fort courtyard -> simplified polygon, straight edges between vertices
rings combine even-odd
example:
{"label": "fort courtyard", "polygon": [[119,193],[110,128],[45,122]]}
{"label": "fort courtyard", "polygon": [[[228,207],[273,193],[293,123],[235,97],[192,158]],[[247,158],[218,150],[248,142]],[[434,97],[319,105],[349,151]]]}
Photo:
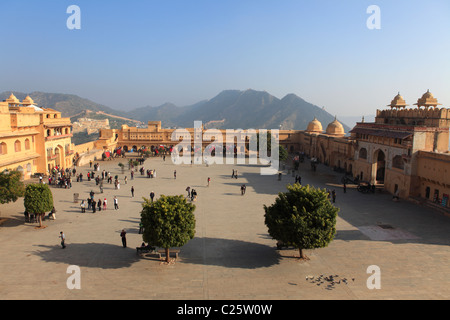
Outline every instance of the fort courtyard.
{"label": "fort courtyard", "polygon": [[[404,200],[396,202],[389,193],[360,193],[349,184],[345,194],[340,183],[342,175],[321,164],[313,173],[308,159],[300,165],[298,174],[302,177],[302,183],[337,191],[336,206],[340,208],[335,239],[327,248],[307,251],[308,260],[298,260],[298,250],[290,249],[277,250],[276,241],[271,238],[264,223],[263,205],[273,204],[278,192],[286,191],[286,185],[296,180],[286,168],[280,182],[277,176],[262,176],[258,166],[242,165],[174,165],[170,159],[148,158],[142,166],[146,169],[156,169],[156,178],[151,179],[137,172],[132,181],[126,168],[123,174],[118,164],[122,159],[100,162],[100,171],[105,170],[119,176],[121,182],[120,189],[115,189],[113,184],[104,184],[104,194],[100,193],[94,181],[73,182],[72,189],[52,187],[56,211],[56,220],[45,220],[45,229],[37,229],[37,223],[24,223],[23,200],[1,206],[3,222],[0,228],[0,298],[5,299],[123,299],[207,300],[230,299],[245,300],[346,299],[449,299],[450,218],[436,211]],[[198,198],[195,203],[196,237],[183,247],[174,263],[167,264],[157,256],[148,254],[138,255],[135,249],[143,243],[139,228],[142,198],[154,191],[156,196],[186,194],[187,185],[197,190]],[[87,199],[91,190],[95,192],[94,200],[108,199],[108,210],[81,213],[80,202],[74,203],[74,192],[82,199]],[[81,288],[70,290],[67,285],[69,266],[79,266]],[[379,267],[380,289],[368,289],[371,266]],[[120,234],[123,229],[127,232],[127,248],[122,247]],[[66,249],[61,248],[59,235],[62,230],[66,236]],[[91,170],[88,165],[77,169],[77,173],[83,172],[84,176]],[[336,281],[332,284],[321,279],[332,275]],[[241,195],[240,188],[243,183],[247,186],[246,195]],[[232,169],[238,170],[238,179],[231,178]],[[114,211],[113,200],[117,196],[119,209]],[[133,198],[130,192],[132,185],[136,191]],[[208,176],[212,182],[207,186]],[[174,180],[174,169],[178,173]]]}

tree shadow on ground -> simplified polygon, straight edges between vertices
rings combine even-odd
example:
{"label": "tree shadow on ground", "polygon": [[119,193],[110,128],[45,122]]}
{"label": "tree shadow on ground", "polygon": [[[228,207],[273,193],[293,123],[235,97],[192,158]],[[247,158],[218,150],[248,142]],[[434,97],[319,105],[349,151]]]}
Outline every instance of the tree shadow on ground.
{"label": "tree shadow on ground", "polygon": [[[238,240],[221,239],[213,238],[195,238],[190,241],[184,247],[180,248],[180,258],[179,263],[220,266],[228,268],[234,268],[253,269],[270,267],[279,263],[282,257],[275,248],[266,245]],[[46,262],[60,263],[88,268],[113,269],[127,268],[142,259],[160,261],[150,254],[137,255],[135,248],[124,248],[120,245],[114,245],[102,243],[72,243],[68,242],[64,250],[59,246],[35,245],[38,249],[30,253],[39,257]]]}
{"label": "tree shadow on ground", "polygon": [[[35,222],[29,221],[25,221],[25,219],[24,215],[11,215],[10,217],[4,218],[4,222],[0,223],[0,228],[6,227],[11,228],[22,226],[31,228],[35,228],[39,226],[39,224],[37,220]],[[48,216],[47,213],[43,219],[43,224],[52,223],[56,221],[54,220],[50,220],[49,221]]]}
{"label": "tree shadow on ground", "polygon": [[139,256],[136,255],[136,248],[124,248],[120,245],[116,245],[101,243],[72,243],[68,242],[64,250],[60,246],[34,245],[39,249],[30,253],[39,257],[46,262],[52,262],[61,263],[69,265],[75,265],[82,267],[108,269],[117,269],[130,267],[134,263],[139,261]]}
{"label": "tree shadow on ground", "polygon": [[6,227],[15,227],[25,225],[31,225],[31,223],[29,223],[25,222],[25,219],[23,215],[22,216],[16,215],[12,215],[11,217],[5,218],[4,222],[0,224],[0,226],[1,228]]}
{"label": "tree shadow on ground", "polygon": [[234,268],[253,269],[270,267],[279,263],[281,258],[275,248],[262,244],[238,240],[211,238],[194,238],[181,248],[180,253],[181,262],[186,263],[204,265],[220,266],[228,268]]}
{"label": "tree shadow on ground", "polygon": [[361,231],[357,230],[337,230],[334,240],[351,241],[360,240],[367,241],[365,240],[370,240],[370,238],[364,235]]}

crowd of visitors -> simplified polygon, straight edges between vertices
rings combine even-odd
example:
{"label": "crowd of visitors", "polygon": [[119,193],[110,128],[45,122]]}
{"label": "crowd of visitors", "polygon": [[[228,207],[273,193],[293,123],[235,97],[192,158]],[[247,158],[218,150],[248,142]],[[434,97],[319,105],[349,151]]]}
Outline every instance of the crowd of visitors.
{"label": "crowd of visitors", "polygon": [[[73,168],[72,170],[55,167],[49,177],[49,184],[68,189],[72,188],[72,178],[76,176],[76,181],[82,183],[85,176],[88,182],[95,181],[96,186],[98,186],[100,194],[104,194],[104,182],[108,184],[114,184],[114,190],[120,190],[121,182],[117,174],[113,177],[110,171],[104,170],[100,171],[100,164],[90,161],[87,172],[77,172],[77,168]],[[81,200],[80,207],[82,213],[86,213],[86,209],[94,213],[98,211],[104,211],[108,209],[108,200],[104,197],[99,197],[96,201],[95,196],[95,192],[91,189],[88,198]],[[141,175],[151,179],[156,178],[156,169],[146,169],[142,166],[138,169]],[[189,185],[186,189],[187,193],[187,198],[192,202],[197,201],[198,194],[197,190],[193,189]],[[232,169],[231,179],[238,179],[238,170]],[[114,209],[119,210],[117,195],[113,199]],[[138,168],[131,166],[130,177],[134,181],[134,173]],[[247,186],[244,184],[240,186],[241,195],[245,195]],[[330,200],[335,201],[336,197],[335,192],[329,192]],[[150,198],[152,202],[155,200],[155,191],[150,191]],[[295,183],[301,183],[301,176],[295,175]],[[135,196],[135,187],[131,185],[131,197]],[[211,177],[207,177],[207,186],[209,187],[211,183]],[[177,171],[174,169],[173,176],[175,180],[177,177]],[[137,161],[141,166],[145,161]],[[126,175],[123,180],[126,185],[127,183]],[[40,182],[43,183],[42,177],[40,177]],[[27,217],[27,222],[31,219]]]}
{"label": "crowd of visitors", "polygon": [[[114,207],[114,211],[119,211],[119,200],[118,198],[121,187],[121,179],[118,174],[113,175],[109,170],[100,170],[100,164],[91,161],[88,167],[75,167],[71,169],[55,167],[51,172],[48,178],[48,184],[60,188],[71,189],[74,180],[78,183],[83,184],[83,188],[89,193],[89,196],[80,200],[79,205],[82,213],[90,212],[94,213],[108,210],[108,197]],[[148,169],[144,168],[144,161],[139,161],[139,167],[129,166],[130,171],[126,173],[134,180],[135,172],[140,172],[141,178],[156,179],[156,169]],[[187,199],[192,202],[198,201],[198,193],[196,189],[190,186],[186,187]],[[336,203],[336,194],[335,190],[328,190],[328,195],[331,202]],[[127,193],[131,191],[131,197],[134,197],[136,192],[134,183],[130,183],[130,189],[126,188]],[[36,218],[32,214],[25,213],[25,218],[27,222],[34,222]],[[247,188],[246,184],[239,184],[240,194],[244,197]],[[239,179],[238,170],[232,169],[231,179]],[[213,186],[211,176],[205,175],[207,187]],[[122,230],[121,235],[123,246],[126,247],[126,231]],[[156,193],[152,190],[149,194],[152,203],[156,200]],[[56,210],[54,207],[48,217],[52,219],[56,219]],[[295,183],[302,184],[302,179],[300,175],[295,175]],[[105,189],[104,185],[114,185],[114,189],[107,187],[106,197],[104,194]],[[64,241],[65,237],[62,233],[61,237],[62,243],[62,247],[65,248]],[[177,180],[177,171],[173,170],[173,179]],[[143,232],[142,223],[139,227],[139,234]],[[39,179],[39,183],[45,183],[41,175]],[[127,175],[122,180],[127,186]],[[99,188],[98,195],[95,191],[94,185]],[[281,172],[277,177],[281,181]],[[149,192],[150,188],[142,191]],[[344,184],[344,192],[346,192],[346,187]],[[125,194],[121,191],[120,195]],[[294,177],[294,171],[291,176]],[[151,184],[154,186],[158,184]]]}

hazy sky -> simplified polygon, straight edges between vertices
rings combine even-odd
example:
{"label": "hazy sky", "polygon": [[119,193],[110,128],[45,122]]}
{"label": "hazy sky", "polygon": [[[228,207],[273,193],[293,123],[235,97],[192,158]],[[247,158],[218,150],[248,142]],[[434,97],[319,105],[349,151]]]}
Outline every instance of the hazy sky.
{"label": "hazy sky", "polygon": [[[0,0],[0,32],[2,41],[0,53],[0,91],[15,90],[25,92],[39,91],[76,94],[111,107],[124,110],[151,105],[155,107],[168,101],[181,106],[212,98],[224,89],[247,89],[264,90],[280,98],[291,92],[337,115],[355,115],[374,114],[377,108],[384,108],[399,91],[411,106],[428,88],[445,107],[450,107],[450,0],[415,1],[411,0],[329,0],[304,1],[300,0],[130,0],[126,1],[74,0]],[[81,11],[81,30],[68,30],[66,22],[71,15],[66,12],[69,5],[78,5]],[[369,29],[366,23],[371,15],[366,12],[369,5],[377,5],[381,10],[381,29]]]}

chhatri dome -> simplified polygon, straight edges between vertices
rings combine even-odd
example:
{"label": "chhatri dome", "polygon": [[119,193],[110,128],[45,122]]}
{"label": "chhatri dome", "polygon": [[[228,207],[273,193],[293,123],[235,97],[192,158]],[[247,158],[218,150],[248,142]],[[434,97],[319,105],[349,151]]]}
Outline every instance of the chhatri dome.
{"label": "chhatri dome", "polygon": [[343,125],[338,121],[336,117],[335,117],[334,121],[330,123],[327,127],[326,132],[326,134],[331,135],[339,136],[343,136],[345,135],[345,131]]}
{"label": "chhatri dome", "polygon": [[22,102],[23,105],[26,106],[30,106],[34,105],[34,100],[28,95]]}
{"label": "chhatri dome", "polygon": [[405,108],[407,106],[406,102],[402,96],[401,96],[399,92],[398,95],[392,100],[390,105],[387,106],[390,106],[392,108]]}
{"label": "chhatri dome", "polygon": [[417,105],[419,109],[422,106],[426,108],[432,107],[436,108],[439,105],[441,105],[429,90],[418,100],[418,102],[414,105]]}
{"label": "chhatri dome", "polygon": [[306,131],[308,132],[312,132],[321,133],[323,132],[322,124],[315,117],[314,120],[313,120],[309,123]]}
{"label": "chhatri dome", "polygon": [[15,96],[12,92],[10,96],[6,101],[7,103],[11,104],[16,105],[20,104],[20,102]]}

